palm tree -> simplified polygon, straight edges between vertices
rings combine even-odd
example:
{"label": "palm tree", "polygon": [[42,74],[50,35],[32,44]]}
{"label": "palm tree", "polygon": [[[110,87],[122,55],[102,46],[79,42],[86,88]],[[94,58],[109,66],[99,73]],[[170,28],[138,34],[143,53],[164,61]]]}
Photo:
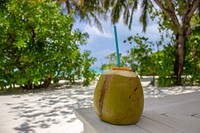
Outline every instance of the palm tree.
{"label": "palm tree", "polygon": [[111,20],[112,24],[117,23],[122,13],[123,17],[124,23],[129,25],[129,28],[131,28],[132,21],[133,17],[133,12],[137,9],[139,4],[141,5],[141,11],[142,13],[140,18],[140,22],[143,23],[143,31],[146,31],[148,12],[152,7],[156,4],[162,12],[165,17],[163,19],[167,17],[170,21],[173,28],[174,29],[171,29],[176,37],[176,56],[174,66],[174,73],[176,76],[176,81],[178,85],[181,84],[181,76],[182,74],[185,57],[186,50],[186,46],[185,44],[188,37],[192,32],[190,24],[190,21],[195,12],[199,8],[200,10],[200,0],[189,0],[185,1],[185,0],[180,1],[164,0],[140,0],[142,1],[136,0],[104,0],[104,7],[107,11],[111,9]]}
{"label": "palm tree", "polygon": [[77,0],[79,1],[71,0],[58,0],[56,1],[60,4],[65,4],[67,12],[67,13],[71,13],[71,11],[75,9],[80,9],[78,8],[83,7],[84,3],[84,0]]}
{"label": "palm tree", "polygon": [[[118,22],[121,16],[122,13],[123,15],[124,24],[128,25],[129,29],[131,29],[132,19],[133,21],[133,15],[135,11],[138,7],[140,3],[139,4],[139,0],[108,0],[104,0],[104,7],[107,11],[111,9],[111,22],[114,24]],[[143,31],[146,31],[147,21],[147,15],[148,5],[148,0],[143,0],[141,6],[142,10],[142,14],[140,18],[140,22],[144,23],[143,24]]]}
{"label": "palm tree", "polygon": [[103,31],[102,28],[99,18],[101,18],[105,19],[106,17],[106,12],[103,8],[103,1],[101,0],[58,0],[56,1],[60,4],[64,4],[64,6],[67,14],[68,13],[74,12],[74,14],[73,14],[75,18],[81,20],[79,21],[83,21],[87,22],[91,25],[96,25],[100,31]]}

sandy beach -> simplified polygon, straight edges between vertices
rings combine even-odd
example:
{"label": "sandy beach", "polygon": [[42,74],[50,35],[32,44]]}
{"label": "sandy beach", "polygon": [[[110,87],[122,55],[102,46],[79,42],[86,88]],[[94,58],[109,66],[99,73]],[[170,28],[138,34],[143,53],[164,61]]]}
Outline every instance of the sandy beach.
{"label": "sandy beach", "polygon": [[[60,89],[57,90],[37,93],[32,93],[20,95],[12,95],[0,96],[0,104],[1,108],[0,113],[0,133],[83,133],[83,126],[81,122],[77,119],[74,113],[74,110],[80,108],[85,108],[93,106],[93,95],[95,86],[95,82],[92,86],[86,87],[76,86],[72,88]],[[150,81],[141,80],[144,92],[144,96],[147,100],[147,98],[152,98],[163,97],[171,95],[177,95],[185,93],[190,93],[200,91],[200,86],[186,86],[164,87],[153,87],[148,85]]]}

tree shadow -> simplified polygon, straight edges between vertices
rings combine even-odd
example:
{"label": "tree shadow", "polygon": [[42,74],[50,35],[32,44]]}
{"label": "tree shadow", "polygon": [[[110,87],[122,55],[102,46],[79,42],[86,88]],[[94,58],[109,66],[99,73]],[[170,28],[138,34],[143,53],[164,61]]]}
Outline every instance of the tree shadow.
{"label": "tree shadow", "polygon": [[24,123],[19,126],[21,127],[16,127],[15,130],[18,131],[22,132],[23,133],[34,133],[36,132],[32,129],[36,126],[31,126],[26,122],[24,122]]}
{"label": "tree shadow", "polygon": [[[64,123],[74,123],[77,119],[74,113],[74,110],[80,108],[85,108],[93,106],[93,100],[94,86],[87,88],[87,87],[68,89],[63,89],[51,91],[22,95],[18,95],[12,96],[12,101],[7,101],[5,105],[9,107],[9,113],[12,113],[14,116],[13,120],[20,121],[19,124],[15,125],[14,130],[21,133],[35,133],[39,129],[48,129],[56,125],[61,125]],[[158,97],[162,97],[170,95],[175,95],[184,93],[195,92],[200,91],[200,87],[183,86],[167,87],[159,87],[147,86],[143,86],[144,93],[144,97],[147,98],[153,97],[154,98]],[[149,81],[145,81],[145,83]]]}
{"label": "tree shadow", "polygon": [[51,127],[53,125],[58,125],[67,122],[67,123],[71,123],[77,120],[76,116],[74,114],[74,110],[78,108],[82,108],[91,107],[93,103],[92,100],[93,96],[94,88],[87,88],[77,89],[73,88],[75,89],[65,89],[39,93],[35,94],[29,94],[24,97],[23,95],[19,97],[17,96],[12,96],[13,100],[18,101],[18,99],[22,99],[24,100],[19,100],[19,102],[12,103],[7,102],[6,105],[9,106],[9,113],[13,113],[15,116],[14,120],[19,120],[23,122],[14,128],[17,132],[24,133],[35,133],[38,128],[41,129],[47,129]]}

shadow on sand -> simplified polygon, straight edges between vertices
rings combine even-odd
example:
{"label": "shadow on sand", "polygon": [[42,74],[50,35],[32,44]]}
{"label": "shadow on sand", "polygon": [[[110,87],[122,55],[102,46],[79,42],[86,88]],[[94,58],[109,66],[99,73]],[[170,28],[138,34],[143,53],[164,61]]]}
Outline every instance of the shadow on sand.
{"label": "shadow on sand", "polygon": [[[91,107],[93,104],[93,100],[94,86],[87,88],[82,88],[64,89],[52,91],[33,94],[20,95],[16,95],[12,97],[15,103],[10,102],[5,102],[9,109],[9,113],[14,113],[14,120],[19,121],[19,124],[15,126],[14,130],[19,133],[34,133],[40,129],[47,129],[53,126],[58,125],[62,125],[66,123],[74,123],[77,119],[74,113],[74,109]],[[142,81],[143,88],[144,92],[144,98],[151,98],[162,97],[170,95],[176,95],[180,94],[200,91],[200,86],[186,86],[164,87],[153,87],[148,85],[149,81]]]}
{"label": "shadow on sand", "polygon": [[91,107],[93,103],[93,100],[92,100],[94,88],[84,88],[80,89],[68,89],[58,90],[50,92],[45,92],[37,94],[29,94],[25,99],[23,95],[19,96],[13,96],[14,101],[18,101],[18,99],[23,99],[18,102],[13,104],[8,102],[6,103],[10,108],[10,112],[8,113],[14,113],[15,115],[15,120],[21,120],[19,121],[23,123],[18,123],[21,125],[16,125],[15,130],[20,133],[35,133],[37,128],[41,128],[43,129],[51,127],[52,125],[56,125],[66,123],[71,123],[78,119],[74,116],[74,109],[78,108],[82,108]]}

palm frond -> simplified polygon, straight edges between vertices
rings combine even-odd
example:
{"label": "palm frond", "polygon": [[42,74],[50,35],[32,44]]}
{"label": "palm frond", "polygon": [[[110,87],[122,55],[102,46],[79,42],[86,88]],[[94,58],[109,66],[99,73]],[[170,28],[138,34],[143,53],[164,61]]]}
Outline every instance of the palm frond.
{"label": "palm frond", "polygon": [[142,9],[142,13],[140,17],[140,23],[144,24],[143,25],[143,32],[146,32],[147,23],[148,19],[148,0],[143,0],[142,3],[141,7]]}
{"label": "palm frond", "polygon": [[78,20],[83,21],[89,23],[91,26],[91,20],[95,20],[94,21],[101,32],[102,30],[101,23],[97,19],[101,18],[105,19],[106,17],[106,10],[104,10],[103,5],[103,1],[101,0],[57,0],[57,2],[61,4],[62,3],[64,2],[66,6],[66,9],[67,13],[71,13],[72,9],[74,12],[74,17],[80,19]]}
{"label": "palm frond", "polygon": [[110,0],[104,0],[104,6],[105,10],[108,10],[110,6]]}
{"label": "palm frond", "polygon": [[123,17],[124,23],[124,24],[128,25],[129,20],[130,16],[130,13],[128,8],[125,8]]}
{"label": "palm frond", "polygon": [[111,20],[113,24],[117,23],[119,20],[120,16],[122,12],[126,7],[127,3],[126,4],[126,0],[117,0],[114,5],[111,13]]}
{"label": "palm frond", "polygon": [[100,31],[101,32],[103,32],[103,27],[102,29],[101,23],[98,18],[94,13],[91,13],[92,18],[94,19],[94,23]]}
{"label": "palm frond", "polygon": [[131,13],[130,18],[128,24],[128,28],[131,29],[132,23],[134,12],[138,7],[138,2],[139,4],[138,0],[135,0],[131,3],[128,4],[131,5]]}
{"label": "palm frond", "polygon": [[80,7],[84,6],[84,0],[80,0],[78,1],[79,5],[80,6],[82,6]]}

